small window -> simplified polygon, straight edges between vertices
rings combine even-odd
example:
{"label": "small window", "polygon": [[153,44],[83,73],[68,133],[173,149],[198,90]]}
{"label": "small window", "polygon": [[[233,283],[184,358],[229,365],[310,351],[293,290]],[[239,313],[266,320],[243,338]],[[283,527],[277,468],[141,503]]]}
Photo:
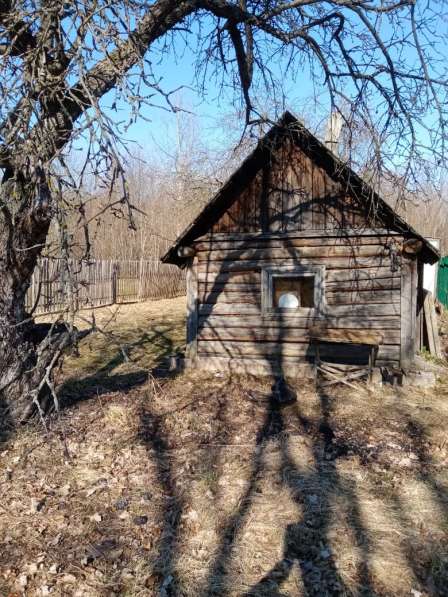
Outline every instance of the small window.
{"label": "small window", "polygon": [[324,311],[324,294],[323,283],[325,266],[298,266],[293,268],[263,269],[262,274],[262,301],[264,313],[294,314],[315,311]]}
{"label": "small window", "polygon": [[296,309],[300,307],[314,308],[315,280],[315,275],[304,275],[302,276],[273,276],[273,304],[274,308],[287,309]]}

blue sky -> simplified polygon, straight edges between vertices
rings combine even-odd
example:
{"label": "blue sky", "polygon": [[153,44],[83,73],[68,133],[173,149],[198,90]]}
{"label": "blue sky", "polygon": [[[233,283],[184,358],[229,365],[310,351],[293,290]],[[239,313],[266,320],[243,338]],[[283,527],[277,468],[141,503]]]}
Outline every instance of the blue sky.
{"label": "blue sky", "polygon": [[[228,132],[222,128],[222,118],[237,113],[233,103],[235,99],[230,90],[222,89],[212,78],[208,78],[203,95],[197,90],[199,84],[195,79],[195,65],[197,57],[194,50],[178,40],[172,53],[164,56],[160,65],[154,65],[154,71],[160,79],[160,86],[166,92],[181,88],[173,97],[173,102],[191,112],[196,116],[204,140],[211,145],[229,143]],[[128,140],[137,142],[144,149],[153,149],[152,138],[165,134],[175,123],[174,114],[160,108],[145,106],[141,112],[142,118],[136,123],[130,126],[125,135]],[[289,79],[282,79],[283,92],[288,101],[285,107],[301,116],[314,93],[321,96],[325,93],[325,88],[315,89],[308,77],[302,76],[300,86]],[[129,107],[123,102],[117,102],[117,113],[107,112],[116,120],[125,120],[129,114]],[[273,62],[270,66],[280,81],[281,64]],[[114,94],[110,94],[102,101],[105,108],[111,106]],[[167,106],[162,96],[155,96],[154,102],[166,108]],[[243,123],[241,119],[239,132],[243,132]],[[252,90],[255,97],[257,90]],[[237,136],[234,130],[236,141]]]}

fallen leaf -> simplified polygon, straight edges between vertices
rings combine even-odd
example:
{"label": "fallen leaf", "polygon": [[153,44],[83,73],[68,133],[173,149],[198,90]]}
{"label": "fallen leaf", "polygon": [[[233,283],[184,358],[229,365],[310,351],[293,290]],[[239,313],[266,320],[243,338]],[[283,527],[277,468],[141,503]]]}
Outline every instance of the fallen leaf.
{"label": "fallen leaf", "polygon": [[32,575],[36,574],[38,570],[38,564],[36,563],[32,563],[28,565],[27,569],[29,574]]}
{"label": "fallen leaf", "polygon": [[63,584],[64,583],[69,584],[73,584],[77,582],[77,578],[72,574],[67,574],[69,573],[65,574],[64,574],[61,580]]}
{"label": "fallen leaf", "polygon": [[58,493],[59,493],[60,496],[65,497],[69,495],[71,487],[70,484],[66,484],[60,488]]}
{"label": "fallen leaf", "polygon": [[55,538],[51,540],[49,544],[52,546],[57,546],[60,541],[62,536],[60,532]]}
{"label": "fallen leaf", "polygon": [[28,583],[28,578],[26,574],[23,574],[19,576],[18,581],[20,586],[24,588],[26,588],[26,587]]}

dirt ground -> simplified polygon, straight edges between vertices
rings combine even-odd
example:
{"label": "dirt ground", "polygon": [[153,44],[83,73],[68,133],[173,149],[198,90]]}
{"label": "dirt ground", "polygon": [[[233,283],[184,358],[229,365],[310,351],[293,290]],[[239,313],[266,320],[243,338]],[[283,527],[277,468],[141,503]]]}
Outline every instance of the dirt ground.
{"label": "dirt ground", "polygon": [[448,373],[433,390],[380,388],[339,389],[328,395],[297,379],[293,384],[298,399],[283,407],[275,401],[270,381],[188,372],[172,377],[157,366],[162,356],[174,353],[184,342],[184,298],[122,307],[118,313],[106,308],[96,314],[112,333],[84,339],[79,357],[70,357],[60,373],[62,412],[50,419],[47,433],[37,422],[0,442],[0,595],[114,596],[306,596],[346,595],[361,596],[407,596],[448,595]]}

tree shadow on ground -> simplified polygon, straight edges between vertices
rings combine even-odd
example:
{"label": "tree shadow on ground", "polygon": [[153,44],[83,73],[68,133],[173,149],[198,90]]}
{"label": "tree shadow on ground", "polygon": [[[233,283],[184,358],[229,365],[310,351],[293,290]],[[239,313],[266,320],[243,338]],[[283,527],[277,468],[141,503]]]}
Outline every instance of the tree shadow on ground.
{"label": "tree shadow on ground", "polygon": [[[164,497],[164,504],[161,516],[162,528],[156,547],[156,560],[153,564],[153,571],[159,578],[159,595],[166,597],[174,597],[184,593],[179,593],[180,580],[176,571],[176,564],[180,555],[180,548],[179,539],[182,516],[186,511],[188,503],[184,494],[185,490],[183,484],[179,484],[179,476],[174,460],[173,445],[182,440],[171,435],[165,420],[167,415],[180,415],[185,405],[165,412],[161,414],[154,411],[152,400],[147,400],[140,414],[140,427],[139,438],[146,449],[150,461],[155,462],[158,485]],[[229,378],[224,386],[220,386],[219,391],[221,398],[216,401],[218,405],[214,417],[219,420],[226,405],[226,399],[221,397],[230,394],[231,381]],[[214,449],[211,448],[199,465],[207,466],[207,462],[214,457]],[[212,400],[212,395],[208,394],[207,400]],[[191,406],[190,402],[185,406]]]}
{"label": "tree shadow on ground", "polygon": [[[232,564],[237,556],[237,544],[244,527],[249,524],[252,508],[256,502],[259,482],[263,475],[264,455],[270,442],[276,442],[282,453],[278,467],[283,482],[303,513],[300,520],[287,526],[284,535],[282,556],[262,578],[245,593],[246,597],[282,596],[282,586],[287,582],[295,567],[299,572],[302,594],[308,596],[353,595],[353,581],[356,585],[355,595],[366,596],[389,594],[379,579],[374,580],[372,569],[373,540],[371,523],[367,526],[356,481],[338,472],[338,459],[343,458],[349,453],[357,454],[361,460],[368,455],[371,447],[364,437],[345,439],[337,430],[337,421],[333,419],[334,396],[322,390],[318,391],[320,416],[318,422],[308,420],[301,410],[300,393],[295,406],[278,404],[275,385],[268,397],[265,418],[257,437],[260,448],[253,461],[249,483],[236,511],[229,517],[221,535],[221,540],[204,589],[200,594],[206,597],[227,595],[233,591],[230,581]],[[408,496],[402,494],[399,487],[388,487],[387,506],[392,507],[398,527],[404,532],[399,548],[418,589],[432,595],[446,595],[448,574],[445,563],[448,549],[445,528],[431,537],[431,532],[412,530],[416,523],[409,513]],[[396,405],[401,415],[396,419],[401,421],[407,449],[415,452],[419,460],[409,473],[429,496],[434,515],[439,511],[446,521],[448,514],[448,491],[434,475],[431,457],[427,449],[429,434],[420,421],[414,420],[408,410]],[[331,550],[330,530],[335,517],[334,502],[342,503],[356,555],[356,568],[348,586],[339,572],[338,554]],[[300,431],[311,439],[312,466],[302,468],[290,453],[290,439],[287,431],[292,416],[300,423]],[[363,465],[372,464],[367,459]]]}
{"label": "tree shadow on ground", "polygon": [[[50,417],[49,440],[59,435],[65,447],[68,461],[76,466],[76,455],[72,461],[65,440],[65,434],[84,434],[78,420],[71,429],[67,423],[74,414],[77,420],[77,404],[92,398],[92,408],[79,409],[88,414],[97,411],[103,414],[104,410],[100,400],[95,405],[95,398],[103,394],[116,393],[111,401],[112,405],[123,404],[123,410],[130,411],[129,421],[133,422],[133,414],[146,399],[151,384],[141,388],[150,380],[172,379],[178,372],[170,370],[167,358],[175,352],[178,346],[173,333],[177,329],[175,325],[148,325],[147,330],[131,343],[127,343],[125,352],[131,363],[127,363],[125,355],[118,345],[115,350],[109,350],[100,367],[91,374],[83,377],[67,379],[58,389],[61,408],[75,407],[56,417]],[[106,481],[102,490],[105,494],[103,521],[94,525],[98,527],[89,534],[89,538],[96,535],[96,539],[87,544],[86,536],[68,534],[61,539],[61,543],[53,549],[76,554],[76,565],[96,567],[102,575],[100,582],[109,585],[107,593],[114,591],[120,595],[124,583],[120,576],[124,563],[113,553],[124,549],[127,558],[125,536],[120,536],[120,532],[126,533],[125,527],[119,517],[121,506],[118,510],[113,503],[107,503],[107,491],[111,491],[114,487]],[[176,512],[181,512],[182,500],[177,503],[170,474],[170,463],[167,454],[163,430],[159,421],[152,422],[148,417],[142,417],[142,426],[148,430],[149,437],[145,438],[147,443],[157,451],[159,472],[157,477],[166,500],[165,516],[167,529],[163,536],[168,545],[165,551],[172,551],[170,541],[171,529],[176,527]],[[100,423],[98,427],[90,420],[86,424],[97,430],[99,442],[104,432]],[[82,518],[89,509],[89,499],[84,499],[81,492],[79,496],[83,502]],[[147,352],[151,353],[147,369],[142,368]],[[131,436],[124,444],[133,446],[138,438]],[[121,395],[139,389],[127,400]],[[44,550],[52,550],[52,543],[49,547],[46,534]],[[39,434],[43,434],[43,428],[36,422]],[[139,357],[137,362],[131,362],[137,351]],[[89,460],[87,465],[94,470],[95,466]],[[73,528],[77,529],[77,521],[72,519]],[[139,553],[132,544],[133,554]],[[8,587],[8,594],[14,590]],[[92,587],[92,594],[98,594]],[[145,351],[147,346],[153,351]],[[109,479],[107,471],[104,478]]]}
{"label": "tree shadow on ground", "polygon": [[[363,527],[356,490],[339,476],[335,461],[341,455],[347,452],[347,447],[337,442],[332,429],[331,396],[319,391],[320,424],[311,432],[306,418],[301,411],[300,396],[290,396],[291,390],[285,382],[287,374],[285,339],[287,327],[283,312],[278,310],[275,342],[279,348],[274,361],[271,355],[266,355],[266,361],[271,364],[271,377],[275,380],[270,392],[266,397],[266,411],[256,439],[258,446],[252,463],[249,482],[236,510],[228,519],[221,533],[219,545],[209,570],[206,582],[200,594],[206,597],[227,595],[231,590],[229,583],[229,569],[234,555],[239,534],[247,523],[259,488],[259,480],[263,473],[265,454],[270,443],[277,442],[281,451],[279,470],[289,472],[282,475],[283,484],[289,489],[292,498],[303,512],[302,519],[287,527],[284,538],[283,558],[255,585],[246,593],[247,597],[280,595],[281,586],[289,577],[294,565],[298,565],[305,595],[328,595],[351,594],[338,571],[334,556],[328,547],[332,512],[331,507],[335,495],[343,495],[353,523],[353,533],[359,548],[360,558],[357,574],[362,593],[372,591],[368,559],[369,544],[367,534]],[[293,402],[297,399],[294,415],[289,407],[289,413],[295,418],[302,433],[311,436],[313,467],[302,468],[291,456],[284,412],[285,402]],[[286,246],[291,255],[291,264],[299,265],[295,248]],[[312,362],[314,358],[314,352],[306,357]],[[260,300],[256,290],[254,296],[255,301]],[[307,488],[312,488],[313,493],[309,496]]]}
{"label": "tree shadow on ground", "polygon": [[184,500],[177,489],[170,460],[169,450],[166,439],[167,435],[163,430],[163,418],[151,412],[151,408],[149,405],[141,414],[141,426],[139,438],[145,446],[150,460],[154,460],[156,464],[156,474],[158,483],[164,498],[163,509],[161,517],[162,523],[162,528],[157,547],[157,558],[153,569],[159,577],[160,594],[167,597],[174,594],[171,588],[178,585],[175,564],[178,549],[177,540],[179,526],[185,505]]}
{"label": "tree shadow on ground", "polygon": [[[303,434],[311,434],[307,418],[300,412],[300,395],[297,406],[285,406],[279,401],[277,381],[267,399],[265,420],[257,435],[258,450],[254,459],[248,486],[240,501],[240,507],[228,520],[222,532],[217,555],[210,569],[205,588],[201,594],[208,597],[214,595],[226,596],[231,590],[228,578],[229,567],[234,554],[238,534],[247,522],[262,475],[264,455],[270,442],[277,442],[281,450],[280,468],[283,481],[291,492],[291,496],[304,511],[302,519],[296,523],[288,525],[284,534],[283,556],[263,578],[246,593],[247,597],[282,595],[281,587],[288,579],[294,566],[298,565],[305,595],[341,595],[350,593],[338,571],[334,555],[328,545],[332,511],[331,506],[333,496],[337,494],[343,496],[350,510],[355,538],[361,555],[357,573],[361,594],[373,594],[368,562],[369,545],[367,535],[363,529],[361,516],[356,494],[353,487],[338,477],[335,460],[347,452],[347,446],[336,441],[330,423],[330,396],[320,392],[321,420],[313,435],[312,449],[314,468],[303,470],[294,461],[289,452],[288,435],[284,409],[288,409],[288,417],[295,416]],[[312,494],[307,493],[312,487]]]}
{"label": "tree shadow on ground", "polygon": [[[123,346],[118,344],[114,355],[103,365],[93,373],[80,379],[71,376],[58,387],[58,393],[61,407],[66,408],[75,404],[107,393],[118,392],[126,393],[146,383],[150,377],[167,377],[170,373],[166,360],[168,356],[172,355],[176,347],[170,335],[174,327],[165,326],[151,327],[137,339],[131,343],[127,343]],[[148,347],[157,348],[157,356],[153,359],[150,368],[142,368],[140,363],[135,365],[132,360],[133,353],[136,349]],[[118,368],[127,363],[136,370],[122,373],[112,373]]]}
{"label": "tree shadow on ground", "polygon": [[[448,595],[448,568],[446,564],[448,560],[448,539],[446,533],[447,527],[441,528],[439,534],[434,535],[427,530],[423,523],[420,529],[415,529],[415,523],[409,514],[407,505],[398,492],[393,492],[391,496],[391,505],[402,527],[415,530],[416,535],[422,534],[425,540],[418,545],[417,541],[408,538],[403,543],[403,551],[406,559],[415,576],[430,595]],[[394,411],[403,421],[406,431],[409,451],[418,458],[414,468],[409,472],[420,486],[424,488],[430,498],[433,512],[435,516],[440,513],[444,521],[448,521],[448,488],[439,481],[436,476],[437,466],[429,450],[431,444],[429,432],[425,424],[402,405],[396,393],[397,401]]]}
{"label": "tree shadow on ground", "polygon": [[[372,595],[372,583],[369,570],[368,559],[369,544],[367,535],[363,528],[358,501],[354,489],[341,479],[336,469],[336,459],[347,454],[348,448],[344,443],[336,441],[331,424],[331,396],[321,391],[319,395],[321,418],[312,442],[312,451],[314,462],[313,472],[301,470],[290,456],[287,440],[281,443],[281,468],[289,473],[283,477],[294,499],[299,503],[303,510],[302,520],[287,526],[284,537],[283,556],[265,576],[246,593],[247,597],[253,597],[265,595],[280,595],[281,585],[288,579],[294,565],[298,565],[305,596],[350,595],[350,589],[346,586],[338,570],[335,555],[329,546],[329,532],[331,524],[333,496],[343,496],[350,510],[354,534],[361,556],[357,571],[357,577],[361,595]],[[305,433],[309,433],[309,423],[300,411],[300,397],[299,395],[296,413]],[[277,410],[280,430],[284,428],[283,416],[280,408],[273,403],[271,397],[271,410]]]}

